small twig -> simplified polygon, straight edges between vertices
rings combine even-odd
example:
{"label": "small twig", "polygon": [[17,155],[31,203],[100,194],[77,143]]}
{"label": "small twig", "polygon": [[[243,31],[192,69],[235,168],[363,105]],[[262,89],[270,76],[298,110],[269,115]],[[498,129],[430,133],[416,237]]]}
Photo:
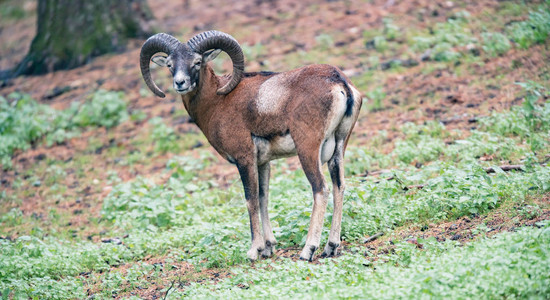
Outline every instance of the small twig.
{"label": "small twig", "polygon": [[411,185],[404,188],[404,190],[419,189],[421,189],[425,187],[427,185],[423,184],[419,184],[417,185]]}
{"label": "small twig", "polygon": [[168,296],[169,292],[173,287],[175,283],[176,280],[174,279],[171,284],[167,291],[166,292],[166,293],[163,298],[163,300],[166,300],[167,296]]}
{"label": "small twig", "polygon": [[383,233],[385,232],[379,232],[374,235],[367,238],[363,241],[363,243],[367,243],[375,240],[379,237],[385,234]]}
{"label": "small twig", "polygon": [[[393,180],[394,179],[396,178],[393,176],[389,176],[391,177],[388,177],[384,179],[383,180],[384,180],[389,181]],[[381,178],[381,180],[378,180],[373,183],[377,183],[376,184],[381,182],[382,180]]]}
{"label": "small twig", "polygon": [[[504,171],[508,171],[515,170],[523,171],[524,165],[503,165],[498,167]],[[483,169],[488,173],[495,173],[496,171],[496,169],[492,167],[488,167]]]}
{"label": "small twig", "polygon": [[382,170],[377,170],[369,172],[370,171],[366,171],[362,176],[366,177],[367,176],[376,176],[385,173],[392,173],[392,170],[386,169],[380,169]]}

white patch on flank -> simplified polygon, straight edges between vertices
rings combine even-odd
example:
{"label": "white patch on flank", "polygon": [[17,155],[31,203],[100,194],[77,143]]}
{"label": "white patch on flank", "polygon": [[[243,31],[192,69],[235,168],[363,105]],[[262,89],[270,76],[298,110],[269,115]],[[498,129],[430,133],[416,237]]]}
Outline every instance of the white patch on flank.
{"label": "white patch on flank", "polygon": [[329,135],[333,134],[334,131],[342,119],[346,111],[347,101],[348,97],[347,97],[345,89],[339,84],[332,87],[332,96],[334,100],[330,112],[328,116],[329,121],[326,133]]}
{"label": "white patch on flank", "polygon": [[347,107],[347,96],[344,88],[340,84],[332,86],[331,93],[333,97],[333,104],[329,113],[327,117],[327,123],[325,139],[321,146],[319,150],[319,154],[320,158],[322,164],[326,163],[332,156],[334,152],[336,143],[335,140],[335,132],[337,128],[342,128],[342,124],[345,120],[343,121],[345,112]]}
{"label": "white patch on flank", "polygon": [[280,75],[275,75],[267,80],[261,84],[258,94],[257,105],[258,112],[261,114],[269,114],[278,112],[283,101],[289,97],[290,93],[289,89],[287,88],[283,79],[284,77]]}
{"label": "white patch on flank", "polygon": [[271,146],[273,153],[280,154],[289,154],[295,152],[295,145],[293,140],[289,133],[287,135],[275,138],[271,145]]}
{"label": "white patch on flank", "polygon": [[358,112],[359,108],[355,107],[361,99],[361,95],[359,91],[352,86],[350,86],[353,96],[353,103],[354,107],[352,113],[352,115],[344,118],[343,119],[339,126],[338,130],[337,135],[344,135],[349,134],[350,130],[355,122],[354,114],[355,116]]}
{"label": "white patch on flank", "polygon": [[323,164],[330,160],[332,157],[334,153],[336,142],[335,144],[335,139],[334,134],[328,138],[326,139],[321,148],[321,160],[322,164]]}
{"label": "white patch on flank", "polygon": [[290,134],[275,137],[270,141],[261,137],[253,137],[253,142],[255,143],[257,151],[257,161],[260,165],[275,159],[296,155],[296,148],[293,140]]}
{"label": "white patch on flank", "polygon": [[341,85],[336,85],[332,88],[331,92],[333,96],[333,104],[329,113],[327,117],[328,121],[326,133],[325,139],[326,138],[333,134],[335,129],[341,122],[343,117],[346,110],[347,103],[347,97],[346,93],[344,89]]}

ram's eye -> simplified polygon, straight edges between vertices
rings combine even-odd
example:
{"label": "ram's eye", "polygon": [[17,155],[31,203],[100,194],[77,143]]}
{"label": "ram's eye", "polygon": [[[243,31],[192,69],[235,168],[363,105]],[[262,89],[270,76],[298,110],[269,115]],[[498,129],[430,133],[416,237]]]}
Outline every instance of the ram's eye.
{"label": "ram's eye", "polygon": [[170,63],[168,63],[167,66],[168,68],[172,68],[172,64]]}
{"label": "ram's eye", "polygon": [[201,61],[197,61],[194,65],[196,67],[200,67],[201,65]]}

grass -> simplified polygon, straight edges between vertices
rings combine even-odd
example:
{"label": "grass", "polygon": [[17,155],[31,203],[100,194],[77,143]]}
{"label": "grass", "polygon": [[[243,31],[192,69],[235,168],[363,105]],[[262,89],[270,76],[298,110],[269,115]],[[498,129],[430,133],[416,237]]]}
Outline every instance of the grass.
{"label": "grass", "polygon": [[16,150],[28,150],[32,144],[39,142],[44,137],[48,146],[57,143],[61,143],[68,139],[79,136],[81,129],[89,126],[112,127],[126,120],[128,116],[122,93],[110,92],[100,90],[91,95],[90,100],[83,104],[76,102],[68,109],[63,111],[58,111],[46,105],[40,104],[26,95],[15,93],[9,94],[8,99],[0,97],[0,146],[0,163],[4,169],[12,168],[11,157]]}
{"label": "grass", "polygon": [[514,23],[509,27],[507,28],[510,38],[522,49],[526,49],[534,44],[541,44],[545,42],[550,32],[550,11],[547,5],[542,5],[539,9],[529,13],[529,18],[525,21]]}
{"label": "grass", "polygon": [[[27,10],[19,4],[15,3],[17,1],[10,0],[8,1],[3,1],[0,4],[0,15],[5,23],[9,24],[14,22],[20,20],[24,19],[30,15],[35,13]],[[24,1],[27,2],[29,1]]]}
{"label": "grass", "polygon": [[279,261],[265,261],[254,266],[232,270],[233,276],[215,285],[193,284],[183,292],[175,292],[170,296],[174,299],[179,297],[202,298],[265,298],[294,297],[308,299],[315,299],[319,297],[392,299],[399,298],[489,298],[497,297],[542,298],[548,295],[550,279],[547,274],[550,270],[546,263],[550,258],[550,231],[547,226],[540,229],[522,229],[517,232],[502,234],[493,239],[483,239],[464,247],[457,247],[456,243],[450,242],[440,244],[432,240],[420,241],[425,250],[418,250],[414,245],[404,242],[399,242],[394,253],[381,260],[372,262],[362,254],[365,249],[359,248],[336,259],[327,259],[317,265],[283,259]]}
{"label": "grass", "polygon": [[482,48],[485,52],[491,56],[497,56],[502,55],[509,51],[511,47],[511,43],[506,36],[497,32],[495,33],[487,32],[482,33],[483,44]]}
{"label": "grass", "polygon": [[[167,255],[203,268],[223,268],[238,266],[232,277],[214,287],[192,285],[184,291],[189,296],[201,295],[205,288],[214,289],[222,298],[227,292],[248,297],[261,296],[264,290],[257,290],[247,277],[257,270],[268,268],[267,276],[276,276],[264,281],[272,283],[271,287],[282,285],[301,296],[304,291],[290,287],[288,277],[314,281],[311,293],[341,293],[339,287],[354,287],[348,292],[363,293],[360,282],[371,284],[388,284],[390,274],[402,274],[406,280],[415,280],[399,269],[415,264],[422,274],[434,272],[430,252],[422,253],[403,244],[395,256],[381,257],[385,264],[375,264],[377,272],[373,273],[373,263],[361,254],[349,253],[340,258],[326,261],[319,268],[284,260],[261,263],[252,269],[242,265],[246,260],[247,218],[238,185],[226,191],[216,188],[212,182],[195,176],[212,163],[212,157],[206,154],[201,157],[176,157],[168,162],[169,180],[159,185],[144,178],[116,185],[103,203],[101,216],[111,235],[117,237],[99,245],[92,242],[68,242],[56,237],[36,233],[12,241],[2,240],[4,269],[0,289],[31,297],[47,297],[52,287],[60,298],[80,297],[83,285],[99,283],[105,291],[116,291],[121,282],[143,285],[135,280],[152,270],[135,271],[134,277],[108,270],[121,264],[138,261],[147,255]],[[550,170],[536,163],[537,157],[528,146],[524,145],[522,132],[497,130],[496,121],[527,122],[540,115],[526,113],[530,109],[523,106],[508,113],[488,117],[483,134],[494,134],[496,138],[510,138],[511,153],[531,154],[531,165],[527,164],[524,172],[500,172],[488,176],[474,157],[486,149],[463,154],[462,146],[472,149],[472,144],[461,142],[441,149],[438,155],[425,157],[427,165],[419,170],[394,171],[392,180],[373,181],[350,180],[344,207],[343,239],[358,246],[362,238],[380,231],[391,231],[397,228],[437,222],[487,213],[501,206],[518,205],[523,208],[518,214],[527,218],[537,214],[537,208],[527,201],[527,196],[540,195],[550,192]],[[311,211],[308,202],[307,180],[302,172],[276,169],[271,188],[272,218],[280,247],[299,247],[304,241]],[[434,139],[428,145],[450,136],[444,126],[436,122],[425,125],[406,125],[404,141],[412,141],[414,145],[422,145],[422,138]],[[446,247],[443,256],[436,259],[444,259],[448,255],[472,256],[463,248],[430,242],[435,248]],[[545,278],[537,275],[533,280],[543,280],[536,284],[532,282],[523,290],[504,292],[509,295],[545,292],[529,285],[541,286]],[[15,209],[2,216],[2,223],[12,226],[22,221],[20,212]],[[394,152],[387,155],[390,161],[407,165],[410,159],[400,155],[402,148],[397,141]],[[524,229],[525,236],[504,235],[503,239],[517,239],[517,244],[532,243],[533,232]],[[474,289],[479,295],[492,294],[497,283],[489,280]],[[325,289],[321,283],[332,278],[325,275],[331,272],[347,279]],[[471,251],[477,252],[476,247],[491,247],[505,244],[497,239],[472,244]],[[456,295],[464,295],[476,281],[464,277],[464,288],[450,289]],[[527,128],[530,136],[546,132],[545,116],[542,123]],[[237,282],[249,286],[249,290],[224,289],[225,284],[233,285]],[[478,264],[480,259],[472,263],[446,264],[445,268],[462,268]],[[415,184],[425,184],[421,190],[410,193],[402,188]],[[409,293],[418,292],[414,285],[404,284],[400,287]],[[63,170],[53,168],[46,171],[54,175],[63,176]],[[425,156],[417,149],[413,149],[415,161]],[[364,275],[358,275],[356,267],[367,265]],[[444,290],[430,286],[425,290],[431,294]],[[85,279],[76,275],[87,272],[97,275]],[[478,137],[474,134],[464,140],[475,144]],[[325,229],[330,224],[331,214],[328,210]],[[508,270],[512,279],[520,271]],[[289,273],[282,277],[271,270]],[[539,112],[544,106],[536,105],[533,110]],[[495,150],[496,156],[503,155],[501,148]],[[525,269],[533,264],[525,258]],[[425,281],[426,285],[446,283]],[[47,257],[48,264],[37,263]],[[542,241],[538,247],[549,247]],[[427,264],[424,270],[418,266],[423,263]],[[519,251],[531,251],[531,246]],[[534,274],[544,274],[536,268]],[[393,294],[389,293],[383,297],[392,298]],[[355,274],[351,279],[344,274]],[[540,87],[531,92],[540,93]],[[504,264],[496,262],[496,267]]]}

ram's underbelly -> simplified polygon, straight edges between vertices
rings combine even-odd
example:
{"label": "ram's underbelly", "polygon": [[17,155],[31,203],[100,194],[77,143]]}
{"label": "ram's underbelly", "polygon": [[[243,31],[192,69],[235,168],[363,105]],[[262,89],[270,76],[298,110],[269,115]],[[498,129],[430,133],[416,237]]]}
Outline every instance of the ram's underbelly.
{"label": "ram's underbelly", "polygon": [[296,155],[296,150],[294,142],[290,134],[287,134],[282,136],[276,136],[271,138],[267,138],[254,136],[253,140],[256,146],[258,164],[260,165],[275,159],[292,156]]}
{"label": "ram's underbelly", "polygon": [[[290,134],[285,134],[287,135],[277,136],[269,139],[267,138],[254,136],[253,140],[256,146],[257,154],[257,161],[259,165],[261,165],[275,159],[293,156],[297,154],[295,144]],[[330,135],[327,139],[325,139],[319,150],[320,159],[323,164],[327,162],[333,155],[335,146],[335,140],[334,135]]]}

